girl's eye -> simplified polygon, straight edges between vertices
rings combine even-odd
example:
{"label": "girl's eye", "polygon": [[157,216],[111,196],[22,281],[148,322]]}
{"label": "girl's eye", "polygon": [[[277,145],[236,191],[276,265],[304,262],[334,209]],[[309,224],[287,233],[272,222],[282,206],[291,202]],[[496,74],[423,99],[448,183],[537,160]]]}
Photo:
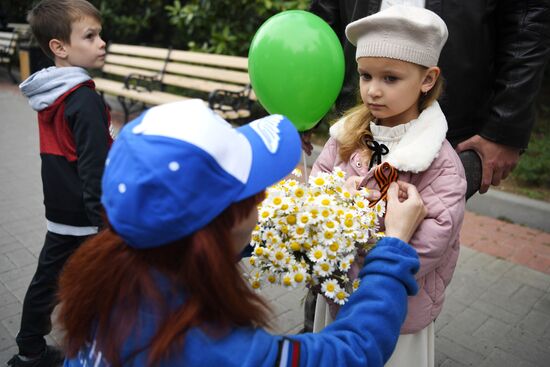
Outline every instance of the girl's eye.
{"label": "girl's eye", "polygon": [[387,82],[392,83],[397,81],[398,79],[397,77],[391,76],[385,76],[384,79]]}
{"label": "girl's eye", "polygon": [[366,73],[362,73],[364,74],[360,74],[360,78],[364,80],[371,80],[371,75]]}

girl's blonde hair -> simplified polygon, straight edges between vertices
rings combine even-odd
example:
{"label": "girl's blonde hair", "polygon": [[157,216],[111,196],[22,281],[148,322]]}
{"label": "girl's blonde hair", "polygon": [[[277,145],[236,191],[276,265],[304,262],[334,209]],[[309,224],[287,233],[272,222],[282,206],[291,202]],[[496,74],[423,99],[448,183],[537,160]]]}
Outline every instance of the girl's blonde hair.
{"label": "girl's blonde hair", "polygon": [[[370,122],[375,119],[372,113],[364,103],[360,102],[358,105],[348,110],[343,116],[345,127],[343,135],[339,139],[340,148],[339,151],[340,157],[344,162],[349,160],[354,151],[359,150],[361,151],[365,160],[369,160],[373,152],[366,146],[366,141],[373,138],[370,129]],[[420,112],[428,107],[441,96],[444,85],[444,79],[440,74],[433,87],[425,94],[420,94],[418,101],[418,107]],[[428,69],[423,66],[418,66],[423,69]]]}

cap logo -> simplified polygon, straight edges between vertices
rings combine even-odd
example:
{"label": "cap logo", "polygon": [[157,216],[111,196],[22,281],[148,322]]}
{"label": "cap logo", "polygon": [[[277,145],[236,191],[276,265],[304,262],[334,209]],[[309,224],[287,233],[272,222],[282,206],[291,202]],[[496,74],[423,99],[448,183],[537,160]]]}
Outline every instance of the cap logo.
{"label": "cap logo", "polygon": [[278,149],[280,139],[279,132],[280,134],[279,126],[280,122],[285,118],[281,115],[273,115],[251,122],[249,125],[258,135],[261,139],[270,153],[275,154]]}

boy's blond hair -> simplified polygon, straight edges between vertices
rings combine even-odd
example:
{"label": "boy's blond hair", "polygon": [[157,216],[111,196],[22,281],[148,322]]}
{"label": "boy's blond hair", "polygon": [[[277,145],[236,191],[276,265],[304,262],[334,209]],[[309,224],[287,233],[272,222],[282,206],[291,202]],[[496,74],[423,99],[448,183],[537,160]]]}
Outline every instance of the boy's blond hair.
{"label": "boy's blond hair", "polygon": [[[370,129],[370,124],[375,118],[365,104],[362,101],[361,103],[347,111],[342,118],[345,119],[345,126],[343,135],[339,138],[339,154],[341,159],[345,162],[349,160],[354,151],[358,150],[362,151],[364,160],[370,160],[372,152],[366,145],[366,141],[373,138]],[[419,95],[418,106],[420,112],[428,107],[441,96],[443,90],[444,80],[440,74],[435,84],[426,94]],[[419,65],[420,68],[425,69],[425,67]]]}
{"label": "boy's blond hair", "polygon": [[53,38],[70,44],[70,38],[73,23],[85,17],[92,17],[101,23],[101,17],[100,13],[92,4],[85,0],[42,0],[32,8],[28,15],[27,19],[31,27],[34,36],[38,42],[40,47],[49,58],[54,59],[54,55],[50,49],[49,43]]}

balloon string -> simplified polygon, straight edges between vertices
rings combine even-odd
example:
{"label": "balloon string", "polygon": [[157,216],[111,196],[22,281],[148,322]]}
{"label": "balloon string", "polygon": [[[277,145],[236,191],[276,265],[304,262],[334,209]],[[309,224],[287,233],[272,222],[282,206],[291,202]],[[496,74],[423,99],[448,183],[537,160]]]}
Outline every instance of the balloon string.
{"label": "balloon string", "polygon": [[307,166],[306,155],[304,151],[302,151],[303,158],[304,176],[305,183],[308,183],[308,177]]}

